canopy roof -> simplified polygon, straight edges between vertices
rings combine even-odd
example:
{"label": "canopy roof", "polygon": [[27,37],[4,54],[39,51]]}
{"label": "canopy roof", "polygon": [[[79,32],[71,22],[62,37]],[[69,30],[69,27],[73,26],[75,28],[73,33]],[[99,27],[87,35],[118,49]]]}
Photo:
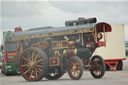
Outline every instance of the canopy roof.
{"label": "canopy roof", "polygon": [[[105,32],[103,31],[107,32],[111,32],[111,26],[109,24],[102,22],[100,23],[90,23],[82,25],[73,26],[61,27],[47,27],[47,29],[42,29],[44,28],[43,26],[41,30],[41,28],[37,30],[34,28],[34,30],[28,30],[20,32],[16,32],[13,34],[12,34],[9,36],[11,40],[21,40],[28,39],[37,38],[44,37],[57,36],[61,35],[74,34],[88,32],[93,32],[95,27],[96,27],[96,31],[99,32]],[[105,30],[102,29],[105,28]]]}

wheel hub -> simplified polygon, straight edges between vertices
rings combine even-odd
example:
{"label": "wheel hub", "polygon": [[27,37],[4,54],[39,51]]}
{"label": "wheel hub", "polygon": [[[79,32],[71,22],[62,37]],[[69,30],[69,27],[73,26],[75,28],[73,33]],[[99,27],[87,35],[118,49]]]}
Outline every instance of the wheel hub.
{"label": "wheel hub", "polygon": [[32,67],[36,64],[34,63],[36,62],[32,61],[29,63],[30,67]]}
{"label": "wheel hub", "polygon": [[76,65],[73,65],[72,69],[74,70],[72,71],[76,71]]}

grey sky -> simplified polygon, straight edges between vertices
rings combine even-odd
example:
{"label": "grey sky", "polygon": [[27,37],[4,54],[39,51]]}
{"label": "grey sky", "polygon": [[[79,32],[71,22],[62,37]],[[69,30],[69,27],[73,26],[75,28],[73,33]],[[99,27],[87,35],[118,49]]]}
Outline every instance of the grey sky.
{"label": "grey sky", "polygon": [[[84,18],[93,17],[97,17],[97,18],[99,22],[102,21],[112,24],[128,24],[128,1],[39,1],[29,1],[31,0],[25,1],[20,0],[14,1],[1,1],[1,25],[0,27],[1,31],[9,30],[13,30],[16,26],[20,26],[24,29],[32,28],[36,27],[51,26],[64,26],[64,22],[67,20],[76,19],[79,17],[86,17]],[[128,33],[126,35],[126,40],[128,40]],[[128,29],[128,28],[127,28],[125,32],[128,32]],[[126,27],[128,27],[127,25]]]}

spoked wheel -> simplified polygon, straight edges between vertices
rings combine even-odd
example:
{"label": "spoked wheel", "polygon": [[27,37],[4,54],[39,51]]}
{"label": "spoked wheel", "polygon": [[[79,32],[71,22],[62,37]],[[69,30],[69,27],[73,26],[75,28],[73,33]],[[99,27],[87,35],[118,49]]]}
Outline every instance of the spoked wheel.
{"label": "spoked wheel", "polygon": [[97,78],[102,78],[104,76],[106,68],[105,65],[103,58],[99,56],[93,56],[92,60],[91,58],[91,63],[92,67],[90,71],[90,72],[93,77],[99,79]]}
{"label": "spoked wheel", "polygon": [[75,56],[71,57],[68,63],[68,73],[71,79],[72,78],[74,80],[79,80],[81,77],[83,73],[83,66],[82,62],[79,57]]}
{"label": "spoked wheel", "polygon": [[46,78],[49,80],[54,80],[58,79],[63,76],[64,72],[63,71],[62,72],[60,68],[56,68],[56,70],[55,68],[53,72],[49,72],[49,70],[45,77]]}
{"label": "spoked wheel", "polygon": [[46,73],[47,69],[48,65],[47,67],[48,63],[48,60],[46,55],[45,52],[41,51],[39,48],[33,47],[31,48],[26,49],[20,57],[20,61],[19,65],[21,74],[24,78],[25,79],[29,81],[38,81],[42,79]]}

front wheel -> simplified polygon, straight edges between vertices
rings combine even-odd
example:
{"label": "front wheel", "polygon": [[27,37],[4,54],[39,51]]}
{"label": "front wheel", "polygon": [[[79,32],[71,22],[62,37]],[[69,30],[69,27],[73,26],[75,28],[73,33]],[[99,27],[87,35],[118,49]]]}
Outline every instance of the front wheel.
{"label": "front wheel", "polygon": [[99,56],[93,56],[91,60],[91,67],[90,72],[93,77],[97,79],[100,78],[102,78],[104,76],[106,68],[105,65],[103,58]]}
{"label": "front wheel", "polygon": [[81,77],[83,73],[83,64],[80,58],[76,56],[72,56],[74,57],[71,57],[68,63],[68,73],[71,79],[75,80],[79,80]]}

